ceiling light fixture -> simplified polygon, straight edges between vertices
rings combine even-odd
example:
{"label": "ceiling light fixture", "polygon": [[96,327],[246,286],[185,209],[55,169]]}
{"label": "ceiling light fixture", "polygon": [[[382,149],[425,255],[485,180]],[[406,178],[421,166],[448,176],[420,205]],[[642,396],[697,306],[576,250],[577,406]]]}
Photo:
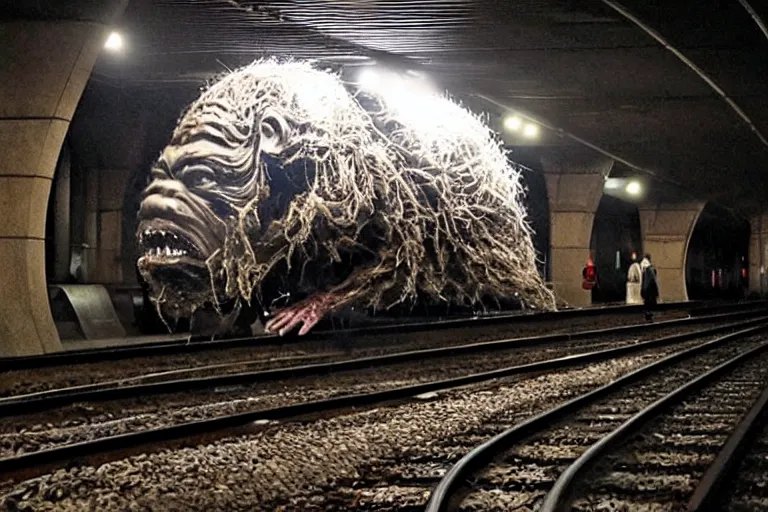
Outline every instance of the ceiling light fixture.
{"label": "ceiling light fixture", "polygon": [[632,181],[626,186],[625,190],[628,194],[636,196],[640,194],[642,190],[640,183],[636,181]]}
{"label": "ceiling light fixture", "polygon": [[104,48],[111,51],[120,51],[123,47],[123,40],[121,35],[117,32],[112,31],[104,43]]}
{"label": "ceiling light fixture", "polygon": [[537,125],[533,124],[526,124],[523,133],[524,136],[528,138],[534,138],[538,136],[539,132],[539,128]]}
{"label": "ceiling light fixture", "polygon": [[507,130],[512,131],[517,131],[521,128],[522,124],[522,120],[517,116],[509,116],[504,121],[504,125]]}

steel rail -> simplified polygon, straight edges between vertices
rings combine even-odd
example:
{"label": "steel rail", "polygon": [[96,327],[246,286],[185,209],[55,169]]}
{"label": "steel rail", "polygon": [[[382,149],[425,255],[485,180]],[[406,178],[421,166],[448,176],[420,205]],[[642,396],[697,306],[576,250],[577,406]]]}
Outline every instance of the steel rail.
{"label": "steel rail", "polygon": [[[636,332],[655,330],[661,328],[731,319],[744,316],[743,312],[706,317],[694,317],[649,324],[642,324],[568,333],[482,342],[453,346],[417,350],[331,362],[317,363],[255,371],[203,377],[176,379],[157,382],[125,385],[124,381],[115,381],[62,388],[0,398],[0,417],[34,413],[81,402],[109,401],[227,386],[245,385],[283,379],[315,376],[439,358],[518,348],[527,348],[545,344]],[[753,319],[665,337],[660,339],[629,345],[632,350],[661,343],[672,343],[707,335],[713,335],[726,330],[768,321],[768,315]],[[627,350],[627,346],[608,350]]]}
{"label": "steel rail", "polygon": [[686,510],[693,512],[717,510],[718,492],[724,489],[728,481],[733,477],[744,454],[749,445],[754,441],[754,435],[762,425],[768,408],[768,386],[754,403],[750,410],[743,418],[707,470],[695,489],[693,494],[687,504]]}
{"label": "steel rail", "polygon": [[508,429],[473,449],[455,464],[451,468],[441,480],[433,492],[424,512],[448,512],[459,498],[460,491],[465,488],[465,482],[473,475],[514,444],[560,421],[566,416],[611,394],[624,387],[687,358],[692,357],[730,341],[755,334],[763,330],[766,326],[758,326],[732,333],[691,348],[677,352],[633,371],[607,384],[533,417]]}
{"label": "steel rail", "polygon": [[[206,351],[259,346],[288,346],[299,343],[307,343],[353,336],[413,333],[471,327],[481,327],[505,324],[523,323],[598,316],[608,314],[632,314],[642,311],[642,305],[619,305],[613,306],[530,313],[507,313],[440,320],[378,325],[348,329],[315,331],[301,337],[290,335],[283,337],[275,335],[266,335],[212,340],[208,337],[186,337],[168,341],[148,343],[137,345],[76,350],[38,355],[0,358],[0,372],[106,361],[113,361],[130,358],[159,356],[167,354],[193,353]],[[689,301],[658,304],[659,311],[687,310],[694,314],[697,310],[718,309],[725,307],[750,308],[768,306],[768,301],[749,301],[732,305],[707,306],[704,301]]]}
{"label": "steel rail", "polygon": [[[393,389],[307,402],[257,411],[241,413],[114,436],[29,453],[18,456],[0,459],[0,481],[35,477],[46,471],[71,466],[73,462],[104,461],[137,453],[145,453],[156,447],[160,449],[167,448],[168,444],[185,445],[203,438],[207,440],[232,435],[236,431],[248,431],[258,427],[261,422],[293,420],[312,415],[412,399],[426,393],[448,390],[518,374],[550,370],[584,364],[670,343],[669,337],[638,344],[532,363],[431,382],[405,386]],[[767,323],[723,336],[717,339],[667,357],[662,361],[674,361],[714,347],[728,341],[753,334],[768,328]],[[615,382],[627,382],[626,377]]]}
{"label": "steel rail", "polygon": [[733,369],[746,360],[768,349],[768,341],[758,346],[734,357],[697,377],[683,385],[646,407],[594,444],[570,465],[559,477],[545,499],[539,511],[544,512],[558,512],[565,511],[569,507],[573,492],[573,487],[579,478],[584,478],[584,472],[595,464],[599,458],[608,450],[627,440],[641,430],[643,426],[663,411],[679,403],[687,396],[714,382],[724,373]]}

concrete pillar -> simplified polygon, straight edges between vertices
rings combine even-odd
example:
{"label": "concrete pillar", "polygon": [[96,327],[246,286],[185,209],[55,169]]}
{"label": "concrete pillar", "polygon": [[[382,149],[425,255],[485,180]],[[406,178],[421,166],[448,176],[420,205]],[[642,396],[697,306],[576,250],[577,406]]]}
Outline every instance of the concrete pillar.
{"label": "concrete pillar", "polygon": [[545,174],[550,212],[550,274],[555,293],[559,299],[573,306],[587,306],[591,304],[591,292],[582,288],[582,270],[587,261],[591,249],[590,244],[595,213],[602,195],[605,178],[613,166],[613,160],[575,152],[560,153],[553,157],[542,158],[542,168]]}
{"label": "concrete pillar", "polygon": [[69,21],[12,21],[0,23],[0,45],[3,49],[0,65],[0,81],[4,90],[0,96],[0,219],[0,272],[5,277],[0,292],[0,356],[33,354],[62,350],[50,311],[45,273],[44,239],[47,204],[57,159],[72,116],[107,34],[107,26],[93,22]]}
{"label": "concrete pillar", "polygon": [[660,300],[670,302],[688,300],[686,280],[686,260],[689,241],[697,220],[705,205],[704,201],[684,203],[645,205],[640,207],[639,211],[644,251],[649,254],[656,269],[659,282]]}
{"label": "concrete pillar", "polygon": [[749,247],[749,292],[758,294],[764,296],[768,290],[768,280],[766,274],[766,268],[768,265],[768,214],[764,214],[753,216],[750,220],[750,225],[751,231]]}

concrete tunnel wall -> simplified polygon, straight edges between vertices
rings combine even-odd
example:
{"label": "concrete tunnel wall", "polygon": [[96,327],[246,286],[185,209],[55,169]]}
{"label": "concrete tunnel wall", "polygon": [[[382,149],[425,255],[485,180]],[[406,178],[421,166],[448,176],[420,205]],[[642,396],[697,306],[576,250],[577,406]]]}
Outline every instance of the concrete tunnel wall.
{"label": "concrete tunnel wall", "polygon": [[[5,54],[0,72],[0,81],[5,85],[0,100],[0,145],[4,152],[0,172],[0,216],[6,220],[0,227],[0,269],[5,283],[0,289],[0,356],[36,354],[61,350],[61,345],[52,319],[48,301],[45,271],[45,231],[46,209],[57,160],[73,114],[108,32],[108,27],[103,23],[87,21],[8,21],[0,24],[0,42]],[[125,7],[125,2],[113,2],[112,16],[118,13]]]}

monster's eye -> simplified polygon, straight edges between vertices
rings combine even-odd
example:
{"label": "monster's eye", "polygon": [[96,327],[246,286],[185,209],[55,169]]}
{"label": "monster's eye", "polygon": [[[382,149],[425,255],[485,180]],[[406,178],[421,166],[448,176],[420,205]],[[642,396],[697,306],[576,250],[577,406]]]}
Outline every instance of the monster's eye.
{"label": "monster's eye", "polygon": [[214,171],[208,165],[191,165],[185,167],[176,173],[176,177],[182,181],[188,188],[200,190],[210,188],[216,184]]}
{"label": "monster's eye", "polygon": [[287,145],[289,131],[287,123],[279,114],[269,113],[262,118],[260,126],[260,150],[270,154],[277,154],[282,152]]}

